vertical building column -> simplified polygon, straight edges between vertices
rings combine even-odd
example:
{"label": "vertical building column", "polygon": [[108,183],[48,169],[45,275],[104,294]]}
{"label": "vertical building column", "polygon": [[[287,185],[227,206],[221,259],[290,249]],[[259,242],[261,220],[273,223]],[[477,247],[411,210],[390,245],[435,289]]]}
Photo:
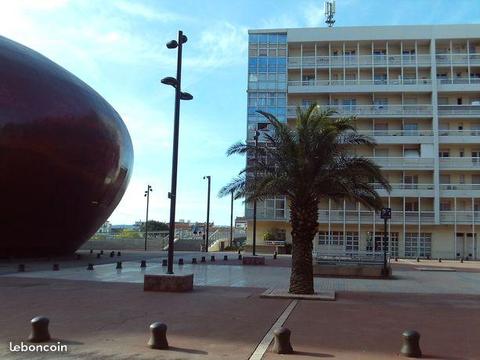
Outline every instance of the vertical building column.
{"label": "vertical building column", "polygon": [[359,244],[358,250],[360,250],[361,232],[361,211],[360,202],[357,202],[357,208],[358,214],[357,212],[358,218],[358,222],[357,226],[358,230],[358,238]]}
{"label": "vertical building column", "polygon": [[415,64],[416,78],[415,82],[417,86],[419,83],[418,63],[418,42],[419,41],[415,40]]}
{"label": "vertical building column", "polygon": [[328,247],[330,251],[331,249],[331,213],[331,200],[329,197],[328,202]]}
{"label": "vertical building column", "polygon": [[453,69],[453,46],[452,41],[451,39],[449,43],[450,49],[450,71],[451,77],[450,81],[453,85],[454,76]]}
{"label": "vertical building column", "polygon": [[387,84],[390,85],[390,81],[389,66],[389,44],[387,40],[386,43],[386,62],[387,80]]}
{"label": "vertical building column", "polygon": [[315,43],[314,54],[314,69],[315,85],[319,84],[316,82],[318,81],[317,72],[317,43]]}
{"label": "vertical building column", "polygon": [[357,83],[360,84],[361,73],[360,72],[360,44],[357,40],[357,81],[358,79]]}
{"label": "vertical building column", "polygon": [[346,201],[344,198],[343,205],[343,234],[344,250],[344,254],[346,254],[346,218]]}
{"label": "vertical building column", "polygon": [[472,218],[472,257],[475,261],[477,256],[476,244],[475,227],[475,215],[474,204],[474,200],[473,196],[471,200]]}
{"label": "vertical building column", "polygon": [[405,205],[406,203],[405,196],[403,196],[402,201],[403,201],[402,205],[403,223],[403,236],[404,240],[403,249],[403,256],[405,256],[405,246],[406,222]]}
{"label": "vertical building column", "polygon": [[471,81],[471,75],[470,58],[470,42],[468,38],[467,41],[467,72],[468,82],[470,85]]}
{"label": "vertical building column", "polygon": [[[398,253],[394,253],[392,245],[391,230],[391,218],[390,221],[388,223],[388,247],[390,255],[391,258],[392,254],[394,256],[398,256]],[[388,206],[391,210],[391,198],[392,197],[388,196]],[[398,242],[398,239],[397,240]]]}
{"label": "vertical building column", "polygon": [[345,50],[345,42],[343,42],[342,52],[343,68],[343,83],[345,86],[346,82],[346,67]]}
{"label": "vertical building column", "polygon": [[301,86],[303,86],[303,43],[301,43],[300,46],[300,76]]}
{"label": "vertical building column", "polygon": [[433,176],[434,188],[434,224],[440,224],[440,195],[439,180],[440,176],[439,161],[439,141],[438,130],[439,126],[438,109],[438,102],[437,81],[436,76],[437,72],[436,65],[436,44],[435,39],[431,39],[430,47],[431,67],[432,91],[431,95],[432,99],[432,124],[434,147],[434,172]]}
{"label": "vertical building column", "polygon": [[456,259],[457,257],[457,217],[457,199],[458,198],[454,197],[454,257],[452,258]]}
{"label": "vertical building column", "polygon": [[417,239],[417,256],[420,256],[420,246],[421,228],[421,198],[419,195],[418,200],[418,220]]}

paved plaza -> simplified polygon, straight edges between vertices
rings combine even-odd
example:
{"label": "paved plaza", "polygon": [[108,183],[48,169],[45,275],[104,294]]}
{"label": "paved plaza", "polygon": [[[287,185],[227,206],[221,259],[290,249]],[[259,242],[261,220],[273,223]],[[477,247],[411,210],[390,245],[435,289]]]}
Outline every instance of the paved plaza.
{"label": "paved plaza", "polygon": [[[190,264],[192,256],[201,259],[202,253],[177,253],[175,273],[194,273],[195,289],[189,293],[155,293],[143,291],[143,275],[164,273],[166,268],[161,265],[165,253],[124,252],[120,257],[109,258],[108,254],[99,258],[84,251],[80,259],[56,259],[24,261],[27,271],[22,273],[16,271],[17,262],[0,261],[0,339],[4,345],[0,350],[1,359],[238,359],[303,359],[320,358],[351,359],[398,359],[402,331],[416,328],[421,334],[422,351],[431,359],[480,359],[480,265],[476,262],[469,263],[402,260],[393,264],[395,277],[391,280],[328,278],[315,278],[316,291],[336,291],[336,301],[321,301],[260,298],[260,294],[270,288],[287,288],[290,274],[288,255],[274,260],[269,255],[266,266],[242,266],[234,253],[228,253],[229,261],[223,261],[223,254],[217,254],[215,263]],[[49,317],[52,337],[69,346],[67,354],[11,353],[8,347],[9,341],[15,344],[26,340],[30,331],[29,320],[38,314]],[[295,354],[282,356],[272,353],[268,335],[275,323],[283,317],[285,326],[291,329]],[[156,320],[168,324],[168,339],[172,349],[167,351],[149,349],[146,345],[149,336],[148,325]],[[52,262],[60,263],[60,271],[51,271]],[[139,261],[147,258],[147,268],[142,270]],[[86,265],[95,262],[94,271],[86,271]],[[187,263],[182,266],[176,265],[180,256]],[[122,270],[115,269],[116,261],[122,261]],[[265,337],[265,347],[258,346]]]}

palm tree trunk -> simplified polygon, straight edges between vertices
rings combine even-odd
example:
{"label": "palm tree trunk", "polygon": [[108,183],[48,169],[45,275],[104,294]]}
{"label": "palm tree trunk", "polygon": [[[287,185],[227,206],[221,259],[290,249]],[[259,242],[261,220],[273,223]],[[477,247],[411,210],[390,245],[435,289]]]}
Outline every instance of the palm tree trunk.
{"label": "palm tree trunk", "polygon": [[292,201],[290,204],[290,221],[292,228],[292,263],[289,292],[296,294],[314,294],[312,254],[313,241],[317,231],[318,223],[318,204],[310,198],[298,201]]}

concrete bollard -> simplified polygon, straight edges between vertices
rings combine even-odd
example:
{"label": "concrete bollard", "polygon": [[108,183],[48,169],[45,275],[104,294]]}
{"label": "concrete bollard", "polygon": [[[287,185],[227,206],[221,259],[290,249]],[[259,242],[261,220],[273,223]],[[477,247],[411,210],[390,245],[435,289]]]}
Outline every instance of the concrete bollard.
{"label": "concrete bollard", "polygon": [[59,264],[53,264],[52,270],[55,271],[59,271]]}
{"label": "concrete bollard", "polygon": [[87,270],[94,270],[93,264],[91,263],[89,263],[87,267]]}
{"label": "concrete bollard", "polygon": [[204,263],[206,262],[206,260],[205,256],[202,256],[201,258],[201,262]]}
{"label": "concrete bollard", "polygon": [[223,259],[224,261],[228,261],[228,255],[224,255]]}
{"label": "concrete bollard", "polygon": [[141,260],[140,268],[141,267],[142,268],[146,268],[147,267],[146,262],[146,260]]}
{"label": "concrete bollard", "polygon": [[31,320],[32,331],[28,339],[31,342],[37,343],[49,341],[51,339],[48,328],[49,322],[48,318],[42,316],[38,316]]}
{"label": "concrete bollard", "polygon": [[412,330],[408,330],[403,332],[402,336],[403,338],[403,344],[400,352],[403,356],[415,358],[422,358],[422,353],[419,344],[420,334],[416,331]]}
{"label": "concrete bollard", "polygon": [[277,252],[276,250],[273,254],[273,259],[276,260],[277,258]]}
{"label": "concrete bollard", "polygon": [[20,272],[25,272],[25,264],[19,264],[17,269],[19,273]]}
{"label": "concrete bollard", "polygon": [[438,262],[441,263],[442,261],[441,257],[440,259],[439,257]]}
{"label": "concrete bollard", "polygon": [[192,258],[192,264],[197,264],[197,259],[196,258]]}
{"label": "concrete bollard", "polygon": [[150,326],[151,336],[148,342],[149,347],[153,349],[168,349],[169,347],[166,335],[167,327],[167,325],[163,323],[157,322],[150,324]]}
{"label": "concrete bollard", "polygon": [[178,265],[184,265],[184,261],[183,258],[179,258],[178,263]]}
{"label": "concrete bollard", "polygon": [[122,269],[122,262],[117,262],[116,269]]}
{"label": "concrete bollard", "polygon": [[113,258],[115,256],[115,252],[113,251],[110,252],[110,257]]}
{"label": "concrete bollard", "polygon": [[164,266],[164,267],[168,265],[167,259],[163,259],[162,262],[162,266]]}
{"label": "concrete bollard", "polygon": [[117,256],[121,256],[121,252],[119,250],[117,253]]}
{"label": "concrete bollard", "polygon": [[211,262],[215,262],[215,257],[216,256],[212,255],[210,260]]}
{"label": "concrete bollard", "polygon": [[293,353],[293,349],[290,342],[290,338],[291,332],[288,328],[282,327],[279,328],[273,331],[274,337],[274,344],[273,351],[278,354],[289,354]]}
{"label": "concrete bollard", "polygon": [[238,254],[238,260],[242,260],[242,255],[240,254]]}

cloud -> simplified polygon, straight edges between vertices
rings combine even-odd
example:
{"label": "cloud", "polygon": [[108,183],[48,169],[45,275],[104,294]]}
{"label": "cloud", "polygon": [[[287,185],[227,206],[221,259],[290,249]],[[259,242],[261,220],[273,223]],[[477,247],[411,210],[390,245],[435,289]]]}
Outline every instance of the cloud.
{"label": "cloud", "polygon": [[324,9],[323,4],[318,3],[320,2],[316,2],[314,3],[309,3],[305,6],[304,15],[305,22],[307,27],[317,27],[321,26],[324,22]]}
{"label": "cloud", "polygon": [[119,1],[115,3],[116,7],[123,12],[129,15],[137,16],[147,20],[153,21],[168,22],[183,20],[187,20],[187,17],[181,15],[156,8],[152,8],[142,3],[136,2]]}
{"label": "cloud", "polygon": [[272,17],[271,17],[263,21],[262,24],[261,28],[269,29],[286,28],[295,28],[300,27],[300,23],[298,22],[297,17],[292,15],[282,14],[283,15]]}

